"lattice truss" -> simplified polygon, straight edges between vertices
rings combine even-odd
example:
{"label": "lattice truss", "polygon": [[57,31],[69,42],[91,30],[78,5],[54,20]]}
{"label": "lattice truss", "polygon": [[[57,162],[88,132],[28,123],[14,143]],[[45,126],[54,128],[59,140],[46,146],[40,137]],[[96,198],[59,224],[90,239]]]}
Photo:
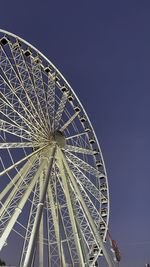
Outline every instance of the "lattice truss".
{"label": "lattice truss", "polygon": [[0,177],[0,250],[11,249],[11,241],[15,237],[17,250],[16,265],[21,267],[46,266],[53,267],[68,266],[72,267],[95,266],[100,261],[102,256],[107,257],[103,244],[105,240],[108,226],[109,208],[109,199],[107,177],[101,151],[95,134],[91,124],[79,100],[67,82],[55,67],[41,53],[26,42],[14,35],[1,31],[0,36]]}

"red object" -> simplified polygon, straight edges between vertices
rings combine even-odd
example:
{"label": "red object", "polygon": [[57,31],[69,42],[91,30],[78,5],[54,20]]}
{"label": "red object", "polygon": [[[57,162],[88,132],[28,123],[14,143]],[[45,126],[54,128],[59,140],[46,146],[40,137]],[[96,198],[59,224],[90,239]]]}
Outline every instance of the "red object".
{"label": "red object", "polygon": [[108,235],[111,243],[112,251],[114,252],[115,258],[116,261],[119,262],[121,261],[121,257],[119,249],[115,240],[113,240],[109,232],[108,231]]}

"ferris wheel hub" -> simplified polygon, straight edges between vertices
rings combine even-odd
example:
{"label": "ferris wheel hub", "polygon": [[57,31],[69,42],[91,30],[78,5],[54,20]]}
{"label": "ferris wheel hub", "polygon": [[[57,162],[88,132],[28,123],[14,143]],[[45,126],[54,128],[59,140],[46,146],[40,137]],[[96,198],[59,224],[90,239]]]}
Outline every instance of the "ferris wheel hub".
{"label": "ferris wheel hub", "polygon": [[65,136],[61,131],[58,131],[54,132],[54,136],[53,134],[54,140],[59,147],[61,148],[65,148],[66,142]]}

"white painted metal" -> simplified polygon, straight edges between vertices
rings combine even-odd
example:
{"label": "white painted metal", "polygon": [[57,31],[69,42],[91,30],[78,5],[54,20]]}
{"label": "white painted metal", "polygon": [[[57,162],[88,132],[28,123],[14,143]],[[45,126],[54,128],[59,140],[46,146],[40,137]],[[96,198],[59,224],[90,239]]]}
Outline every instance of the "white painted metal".
{"label": "white painted metal", "polygon": [[32,142],[22,142],[18,143],[20,142],[14,143],[6,143],[2,142],[4,143],[0,143],[0,149],[13,148],[18,148],[33,147],[39,147],[39,144],[35,142],[31,143]]}
{"label": "white painted metal", "polygon": [[9,221],[9,223],[8,223],[6,228],[5,229],[5,230],[0,238],[0,251],[4,245],[6,240],[10,233],[13,227],[16,222],[18,217],[22,211],[23,208],[30,195],[33,188],[36,182],[37,178],[39,175],[43,167],[43,165],[42,163],[36,174],[32,180],[29,186],[28,187],[19,203],[19,204],[15,209],[15,213],[14,211],[13,215]]}
{"label": "white painted metal", "polygon": [[[0,201],[2,200],[5,195],[7,195],[7,194],[12,187],[15,186],[13,187],[17,190],[19,185],[21,182],[21,181],[24,177],[28,171],[28,168],[31,167],[32,163],[33,165],[36,159],[36,157],[31,157],[23,167],[20,171],[19,169],[19,171],[13,179],[14,180],[10,180],[10,181],[0,194]],[[21,178],[20,181],[19,180],[18,182],[19,178]],[[10,193],[9,196],[10,198]]]}
{"label": "white painted metal", "polygon": [[[0,178],[3,179],[4,185],[0,191],[0,249],[9,241],[9,236],[13,231],[20,237],[24,237],[24,244],[21,252],[20,267],[35,267],[35,262],[38,262],[39,267],[45,266],[48,258],[48,267],[72,266],[77,267],[94,267],[97,260],[100,264],[100,251],[103,250],[104,256],[107,260],[108,266],[113,267],[103,243],[107,234],[109,215],[109,196],[107,176],[102,154],[93,128],[82,105],[69,84],[57,69],[46,57],[30,44],[17,36],[8,32],[0,30],[0,154]],[[28,216],[28,220],[22,224],[22,216]],[[92,252],[94,245],[98,247],[97,253]],[[27,206],[29,210],[29,215],[24,214]],[[55,157],[55,148],[59,151]],[[23,230],[18,230],[18,225]],[[45,245],[48,249],[46,254]]]}
{"label": "white painted metal", "polygon": [[54,122],[53,122],[55,129],[58,129],[62,115],[65,108],[65,106],[67,102],[68,92],[67,93],[65,92],[62,96],[61,100],[58,107],[55,118],[54,117]]}
{"label": "white painted metal", "polygon": [[62,178],[62,182],[64,189],[65,192],[67,197],[66,197],[68,208],[69,213],[72,226],[72,230],[74,235],[75,242],[79,257],[79,266],[84,267],[85,265],[83,250],[81,240],[80,240],[77,226],[75,218],[75,216],[74,212],[71,198],[70,194],[69,185],[69,181],[67,179],[66,175],[62,161],[62,158],[61,158],[59,153],[57,153],[58,161],[59,161],[60,173]]}
{"label": "white painted metal", "polygon": [[44,171],[47,173],[45,174],[44,172],[45,179],[41,193],[39,202],[37,207],[37,211],[31,235],[25,259],[23,267],[30,267],[33,259],[33,255],[37,237],[38,232],[42,214],[44,204],[49,180],[50,173],[51,171],[56,148],[54,147],[53,146],[51,150],[50,148],[47,152],[47,155],[45,155],[46,159],[44,159],[44,164],[46,169]]}
{"label": "white painted metal", "polygon": [[70,170],[66,160],[61,150],[59,150],[59,154],[61,158],[61,159],[64,163],[65,167],[71,181],[74,188],[83,208],[86,215],[89,221],[89,223],[94,234],[98,244],[101,249],[102,247],[102,250],[106,259],[107,262],[110,267],[114,267],[114,265],[104,245],[103,240],[102,240],[97,228],[86,205],[79,189],[77,183],[74,178],[71,171]]}
{"label": "white painted metal", "polygon": [[[42,212],[41,219],[39,229],[39,267],[43,267],[44,265],[44,248],[43,243],[44,239],[43,241],[44,235],[44,227],[43,218],[44,220],[43,215],[43,210]],[[40,199],[42,196],[42,191],[44,180],[43,174],[42,172],[39,179],[40,193]]]}
{"label": "white painted metal", "polygon": [[33,152],[27,156],[18,161],[6,169],[2,172],[0,173],[0,177],[1,176],[8,172],[14,168],[18,165],[30,158],[34,155],[41,151],[41,149],[42,151],[45,146],[46,147],[48,146],[46,144],[44,147],[40,148],[36,151],[34,152]]}
{"label": "white painted metal", "polygon": [[12,187],[14,187],[13,188],[6,200],[4,201],[0,210],[0,220],[2,220],[2,217],[5,211],[8,210],[8,207],[11,202],[19,190],[22,183],[29,171],[32,166],[32,165],[35,160],[34,158],[34,161],[30,161],[33,163],[27,162],[17,175],[14,177],[13,182],[11,180],[10,182],[5,188],[0,195],[0,199],[2,200]]}
{"label": "white painted metal", "polygon": [[66,145],[65,149],[67,152],[67,150],[71,152],[73,152],[80,153],[88,155],[94,155],[94,151],[89,149],[79,147],[70,145]]}
{"label": "white painted metal", "polygon": [[66,265],[66,263],[64,253],[63,247],[61,247],[60,231],[59,226],[58,210],[58,206],[56,206],[53,198],[52,188],[51,187],[49,183],[48,190],[48,194],[49,202],[51,207],[51,211],[53,219],[53,221],[55,232],[56,238],[58,243],[58,247],[60,260],[62,267],[65,267]]}
{"label": "white painted metal", "polygon": [[79,112],[74,113],[72,116],[71,116],[67,122],[65,122],[65,124],[61,127],[60,131],[62,131],[63,132],[74,120],[78,115]]}

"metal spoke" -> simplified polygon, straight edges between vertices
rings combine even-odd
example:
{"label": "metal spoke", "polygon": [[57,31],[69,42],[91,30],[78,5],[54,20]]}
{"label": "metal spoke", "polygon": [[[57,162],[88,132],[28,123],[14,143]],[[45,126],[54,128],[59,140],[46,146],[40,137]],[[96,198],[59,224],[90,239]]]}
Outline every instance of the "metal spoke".
{"label": "metal spoke", "polygon": [[[49,230],[53,227],[54,228],[52,221],[51,210],[50,211],[48,201],[48,197],[46,194],[46,204],[45,202],[46,208],[46,228],[47,232],[48,244],[48,266],[51,267],[51,248],[50,243],[51,241],[50,236],[51,232],[53,233],[53,231],[52,231]],[[49,225],[49,220],[50,222],[50,228]],[[48,218],[50,217],[50,219]],[[49,215],[50,213],[50,216]]]}
{"label": "metal spoke", "polygon": [[4,176],[3,175],[11,170],[20,164],[34,155],[37,154],[46,147],[49,145],[46,145],[42,147],[33,152],[27,156],[18,161],[6,169],[0,173],[0,176]]}
{"label": "metal spoke", "polygon": [[[43,267],[44,263],[44,248],[43,244],[44,232],[44,223],[43,219],[44,219],[43,215],[43,211],[42,210],[41,221],[40,219],[39,234],[39,267]],[[40,176],[39,183],[40,192],[39,194],[39,198],[41,198],[42,194],[42,190],[44,181],[43,172]]]}
{"label": "metal spoke", "polygon": [[[56,238],[58,246],[59,253],[59,257],[62,267],[65,267],[66,265],[65,258],[64,254],[63,247],[61,247],[60,232],[59,225],[58,214],[58,210],[55,209],[58,209],[58,205],[57,203],[57,208],[54,201],[54,198],[51,185],[50,184],[49,182],[48,189],[48,198],[50,206],[53,222],[55,233]],[[52,253],[51,256],[52,258]],[[56,263],[56,258],[55,261]]]}
{"label": "metal spoke", "polygon": [[[46,164],[46,173],[44,173],[44,181],[42,190],[38,205],[37,206],[37,210],[34,223],[33,226],[29,242],[23,267],[30,267],[32,262],[34,249],[38,231],[39,229],[41,218],[43,210],[43,206],[45,201],[47,189],[48,188],[49,176],[50,175],[53,163],[53,161],[55,153],[55,149],[54,147],[48,151],[48,154],[46,160],[45,158]],[[50,163],[49,161],[50,159]]]}
{"label": "metal spoke", "polygon": [[68,160],[69,161],[71,162],[78,167],[89,173],[94,176],[98,178],[103,177],[105,176],[92,166],[87,163],[71,153],[66,151],[66,153],[65,153]]}
{"label": "metal spoke", "polygon": [[57,128],[58,130],[59,126],[62,116],[63,113],[68,99],[68,92],[67,92],[63,93],[63,94],[58,107],[54,120],[54,126],[56,130]]}
{"label": "metal spoke", "polygon": [[[18,91],[17,88],[22,89],[24,87],[20,87],[21,85],[21,80],[18,74],[15,70],[5,51],[3,47],[1,45],[0,48],[0,67],[2,70],[5,77],[5,79],[1,76],[2,83],[0,83],[8,86],[8,87],[11,91],[17,98],[19,101],[23,106],[23,109],[26,113],[26,108],[24,104],[22,102],[18,96],[15,92]],[[8,101],[8,97],[7,95],[7,99]],[[31,114],[30,114],[31,116],[33,115]],[[3,96],[4,98],[4,95]],[[22,118],[23,120],[23,117]]]}
{"label": "metal spoke", "polygon": [[[88,253],[87,249],[88,248],[89,251],[92,244],[96,244],[96,241],[94,236],[90,229],[88,221],[85,215],[81,205],[80,204],[78,199],[78,195],[76,195],[76,194],[73,187],[71,185],[71,188],[70,188],[72,192],[71,192],[73,203],[75,215],[76,219],[77,217],[77,222],[78,230],[80,233],[80,238],[81,238],[83,243],[82,244],[83,251],[85,259],[86,265],[87,266],[89,266],[88,261],[87,255]],[[96,254],[93,258],[93,265],[96,260],[97,258]],[[62,183],[60,180],[59,176],[58,178],[63,189]],[[68,225],[68,216],[66,219]],[[85,247],[85,243],[86,245]],[[63,206],[64,208],[64,205]],[[66,217],[66,214],[65,215]]]}
{"label": "metal spoke", "polygon": [[78,264],[78,256],[77,254],[75,242],[72,236],[72,228],[71,223],[67,206],[66,197],[64,194],[64,189],[62,185],[61,179],[59,175],[61,174],[57,173],[56,172],[56,176],[59,182],[59,187],[57,188],[59,197],[60,200],[61,198],[61,204],[59,201],[59,207],[58,205],[61,220],[62,226],[63,224],[63,228],[65,235],[66,239],[63,241],[67,243],[68,251],[70,255],[71,259],[71,264],[74,264],[76,261]]}
{"label": "metal spoke", "polygon": [[114,265],[105,247],[101,237],[95,224],[93,218],[92,218],[90,213],[84,201],[84,199],[79,189],[76,181],[70,170],[66,160],[63,154],[59,148],[59,154],[61,158],[64,163],[65,167],[70,179],[73,186],[79,199],[83,209],[88,219],[91,229],[93,232],[97,241],[100,250],[102,248],[103,253],[107,262],[110,267],[114,267]]}
{"label": "metal spoke", "polygon": [[24,139],[26,140],[30,140],[32,136],[30,132],[18,126],[14,125],[11,123],[5,121],[1,119],[0,120],[0,131],[4,131],[3,132],[11,134]]}
{"label": "metal spoke", "polygon": [[[33,85],[34,84],[33,88],[37,102],[37,106],[38,112],[45,123],[45,127],[49,132],[49,127],[43,111],[43,107],[45,110],[45,99],[43,102],[43,97],[41,97],[43,93],[43,81],[41,75],[40,63],[40,59],[38,57],[34,58],[31,56],[30,55],[31,65],[33,81]],[[41,98],[41,102],[40,100]]]}
{"label": "metal spoke", "polygon": [[[11,103],[10,102],[2,92],[0,93],[1,97],[1,101],[5,104],[5,106],[10,108],[11,112],[12,112],[16,115],[14,116],[18,116],[24,124],[25,125],[29,128],[31,132],[33,132],[35,128],[35,132],[39,132],[41,134],[39,135],[44,135],[38,128],[34,126],[34,123],[33,123],[28,120],[22,115],[20,111],[16,110],[16,108],[13,108],[18,105],[18,102],[14,103],[16,104],[14,105]],[[3,112],[6,117],[7,115],[9,119],[8,113],[9,112],[5,113],[1,110],[1,114]]]}
{"label": "metal spoke", "polygon": [[40,164],[40,169],[36,183],[34,190],[34,191],[31,204],[30,211],[28,218],[28,220],[26,232],[25,236],[24,241],[22,252],[22,253],[20,261],[19,267],[22,267],[23,265],[26,254],[31,233],[34,221],[35,215],[37,210],[37,206],[39,202],[39,190],[40,192],[39,183],[39,176],[43,175],[42,170],[44,169],[45,163],[44,161],[42,162],[43,168]]}
{"label": "metal spoke", "polygon": [[70,140],[71,139],[80,137],[85,135],[86,137],[87,133],[88,132],[80,132],[82,133],[78,133],[72,136],[66,137],[66,140]]}
{"label": "metal spoke", "polygon": [[77,179],[78,182],[87,190],[88,190],[88,191],[97,201],[101,202],[101,198],[105,198],[104,197],[100,191],[96,186],[82,171],[76,166],[70,162],[68,162],[69,165],[73,173]]}
{"label": "metal spoke", "polygon": [[[23,120],[27,119],[25,117],[25,116],[27,117],[30,124],[32,124],[34,122],[37,126],[36,128],[40,127],[43,132],[43,128],[41,128],[41,125],[37,121],[30,111],[27,105],[24,104],[23,101],[25,102],[26,100],[26,96],[21,98],[21,92],[20,94],[21,87],[16,91],[18,91],[20,95],[19,97],[15,90],[15,89],[10,86],[7,80],[5,80],[0,74],[1,85],[1,87],[3,83],[5,87],[7,84],[7,88],[10,90],[11,94],[11,95],[6,94],[4,95],[1,91],[1,97],[2,97],[1,101],[4,103],[0,105],[1,110],[5,109],[5,106],[7,106],[13,110],[18,116],[18,110],[24,115],[20,118],[24,118]],[[17,110],[13,108],[16,106]],[[12,105],[13,103],[13,107],[12,109]]]}
{"label": "metal spoke", "polygon": [[73,114],[69,119],[60,129],[60,131],[64,132],[63,131],[74,121],[74,119],[78,116],[79,112],[77,112]]}
{"label": "metal spoke", "polygon": [[[36,156],[34,156],[30,158],[18,172],[13,179],[10,180],[10,181],[0,194],[0,201],[2,201],[2,200],[12,188],[13,187],[14,187],[14,191],[11,192],[11,193],[13,197],[15,193],[18,189],[20,184],[28,172],[30,167],[32,166],[37,159]],[[7,205],[5,204],[4,206],[6,207]],[[9,194],[9,198],[11,198],[10,196]]]}
{"label": "metal spoke", "polygon": [[[39,143],[33,142],[19,142],[15,143],[0,143],[0,149],[6,149],[10,148],[8,149],[13,148],[18,148],[33,147],[31,148],[35,147],[39,147]],[[40,145],[41,147],[41,142]],[[43,144],[44,146],[44,143]]]}
{"label": "metal spoke", "polygon": [[31,181],[23,195],[20,201],[19,202],[18,206],[15,209],[15,210],[3,232],[0,238],[0,250],[1,250],[5,243],[5,242],[9,235],[20,214],[21,213],[23,208],[29,197],[35,185],[37,178],[37,177],[39,174],[39,172],[38,171]]}
{"label": "metal spoke", "polygon": [[[3,190],[2,194],[1,199],[4,198],[4,201],[2,202],[1,203],[2,206],[0,210],[0,231],[1,235],[2,235],[9,221],[13,215],[15,211],[18,204],[21,201],[22,197],[24,198],[25,193],[29,186],[34,175],[39,166],[39,163],[37,159],[35,163],[34,161],[34,164],[29,164],[29,161],[25,166],[24,171],[22,176],[20,176],[18,180],[15,184],[13,188],[9,193],[8,198],[7,196],[6,201],[4,197],[5,197],[6,189],[4,193],[4,190]],[[15,179],[17,178],[17,174],[14,178]]]}
{"label": "metal spoke", "polygon": [[50,118],[50,124],[51,130],[55,130],[53,128],[54,119],[55,105],[55,77],[52,76],[51,73],[48,73],[48,83],[47,98],[48,111],[48,115]]}
{"label": "metal spoke", "polygon": [[34,116],[34,120],[36,115],[36,120],[39,126],[41,126],[41,124],[44,128],[44,124],[43,121],[39,115],[35,106],[34,105],[32,98],[31,96],[30,98],[31,93],[30,92],[31,90],[34,86],[29,69],[29,67],[25,59],[25,55],[24,55],[19,42],[16,38],[16,43],[12,46],[10,47],[15,64],[19,74],[20,80],[21,78],[22,90],[23,90],[26,97],[27,103],[29,104],[30,108],[31,111]]}
{"label": "metal spoke", "polygon": [[75,152],[76,153],[80,153],[88,155],[94,155],[94,151],[90,149],[79,147],[78,146],[66,145],[65,148],[66,151]]}
{"label": "metal spoke", "polygon": [[20,80],[18,76],[18,72],[17,74],[13,66],[12,65],[10,60],[5,51],[3,46],[1,44],[0,46],[0,67],[5,75],[8,79],[10,83],[10,85],[11,83],[13,88],[14,86],[14,88],[20,85]]}
{"label": "metal spoke", "polygon": [[68,209],[72,226],[72,228],[76,245],[76,248],[78,252],[78,256],[80,260],[80,266],[85,266],[84,259],[83,255],[82,246],[81,240],[80,240],[77,226],[75,218],[75,215],[73,210],[72,201],[70,195],[69,184],[67,180],[66,174],[64,168],[62,160],[62,157],[59,156],[59,152],[57,155],[59,163],[59,170],[62,178],[62,182],[64,189],[65,192],[67,196],[66,200],[67,200]]}

